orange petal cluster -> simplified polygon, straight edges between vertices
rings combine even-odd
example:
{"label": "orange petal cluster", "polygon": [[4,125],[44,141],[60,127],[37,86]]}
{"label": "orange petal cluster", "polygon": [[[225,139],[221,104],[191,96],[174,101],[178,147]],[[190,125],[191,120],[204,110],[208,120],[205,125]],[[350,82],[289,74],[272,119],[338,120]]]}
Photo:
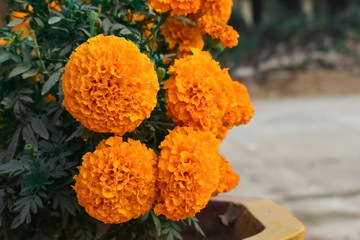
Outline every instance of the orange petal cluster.
{"label": "orange petal cluster", "polygon": [[138,141],[130,140],[127,142],[123,142],[121,137],[111,137],[101,142],[93,153],[88,153],[83,156],[83,162],[79,169],[79,174],[74,176],[76,182],[74,187],[80,205],[84,207],[87,213],[91,216],[105,223],[122,223],[138,217],[150,210],[155,199],[156,168],[156,155],[153,150],[149,149]]}
{"label": "orange petal cluster", "polygon": [[206,131],[211,131],[219,137],[223,138],[227,129],[231,128],[235,125],[241,124],[246,122],[253,116],[247,113],[254,111],[245,87],[242,85],[243,92],[237,92],[236,87],[240,85],[233,82],[230,77],[226,68],[222,70],[217,62],[213,60],[208,52],[203,52],[197,49],[192,49],[194,54],[184,58],[176,60],[173,66],[170,67],[169,73],[173,74],[171,78],[165,82],[164,88],[166,89],[167,113],[173,120],[176,125],[184,126],[188,126]]}
{"label": "orange petal cluster", "polygon": [[200,17],[205,15],[214,16],[218,17],[222,22],[227,23],[230,17],[232,11],[232,7],[233,3],[232,0],[202,0],[201,7],[197,13]]}
{"label": "orange petal cluster", "polygon": [[64,95],[64,99],[63,104],[73,117],[79,121],[86,127],[97,132],[111,132],[120,135],[134,130],[145,118],[149,117],[157,102],[156,96],[159,89],[159,85],[153,65],[145,54],[141,53],[135,44],[122,38],[114,36],[108,36],[98,35],[81,44],[70,57],[70,61],[66,64],[62,84]]}
{"label": "orange petal cluster", "polygon": [[229,191],[236,187],[240,179],[237,173],[235,172],[234,171],[232,167],[226,159],[224,155],[222,153],[220,156],[221,158],[221,162],[219,172],[220,170],[220,179],[219,184],[216,191],[213,194],[214,197],[220,193]]}
{"label": "orange petal cluster", "polygon": [[238,82],[234,81],[232,83],[231,99],[227,110],[222,120],[224,126],[230,129],[234,126],[246,124],[251,120],[255,112],[248,93],[247,88],[243,85]]}
{"label": "orange petal cluster", "polygon": [[192,13],[194,13],[198,11],[200,7],[201,0],[149,0],[150,2],[150,7],[154,9],[158,12],[163,13],[169,11],[171,15],[186,15]]}
{"label": "orange petal cluster", "polygon": [[169,18],[164,24],[161,29],[161,33],[165,36],[169,44],[169,49],[177,49],[177,57],[183,57],[191,53],[191,48],[195,48],[202,49],[204,45],[204,42],[202,38],[202,34],[196,26],[190,24],[184,23],[181,21],[173,18]]}
{"label": "orange petal cluster", "polygon": [[238,43],[239,34],[230,26],[226,24],[217,17],[215,16],[205,15],[199,19],[198,22],[199,28],[203,30],[205,33],[209,34],[212,38],[217,39],[219,39],[222,46],[224,47],[228,47],[230,48],[236,46]]}
{"label": "orange petal cluster", "polygon": [[[20,32],[20,39],[23,39],[29,36],[31,28],[30,27],[30,21],[29,19],[25,19],[23,22],[13,27],[12,26],[12,31],[16,32]],[[29,14],[28,13],[13,11],[11,14],[10,20],[13,21],[23,19],[29,16]]]}
{"label": "orange petal cluster", "polygon": [[212,194],[217,188],[220,176],[219,173],[220,157],[217,151],[221,142],[210,132],[196,131],[192,128],[188,127],[177,127],[167,135],[164,141],[160,144],[161,151],[158,164],[158,180],[157,184],[159,193],[154,210],[157,215],[164,214],[167,218],[175,221],[193,216],[206,206]]}

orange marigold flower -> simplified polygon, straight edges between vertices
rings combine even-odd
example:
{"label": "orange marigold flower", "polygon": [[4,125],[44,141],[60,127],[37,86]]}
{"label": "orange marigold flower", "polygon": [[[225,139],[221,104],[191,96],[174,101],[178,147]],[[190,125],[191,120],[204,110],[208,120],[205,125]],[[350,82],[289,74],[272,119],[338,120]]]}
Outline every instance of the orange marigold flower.
{"label": "orange marigold flower", "polygon": [[184,23],[182,21],[172,18],[171,18],[166,21],[161,29],[161,33],[165,36],[169,44],[170,49],[176,48],[177,50],[178,57],[183,57],[190,54],[191,51],[190,48],[195,48],[202,49],[204,45],[204,42],[202,38],[202,34],[196,26],[190,24]]}
{"label": "orange marigold flower", "polygon": [[161,150],[159,158],[158,169],[158,180],[157,184],[159,193],[154,210],[157,215],[164,214],[167,218],[175,221],[193,216],[207,205],[212,193],[216,190],[219,182],[219,166],[221,160],[217,151],[220,144],[220,140],[216,139],[215,135],[210,132],[196,131],[189,127],[177,127],[167,135],[160,146]]}
{"label": "orange marigold flower", "polygon": [[233,3],[232,0],[203,0],[201,4],[201,6],[198,12],[197,11],[197,15],[202,16],[206,15],[215,16],[219,18],[222,22],[227,23],[230,17],[232,11],[232,7]]}
{"label": "orange marigold flower", "polygon": [[[30,21],[29,19],[25,19],[23,22],[13,27],[12,26],[12,31],[19,32],[21,33],[20,38],[21,39],[23,39],[29,36],[30,34]],[[27,17],[28,17],[29,14],[28,13],[13,11],[11,14],[11,18],[10,16],[11,21],[23,19]]]}
{"label": "orange marigold flower", "polygon": [[224,155],[222,153],[220,156],[221,160],[220,169],[220,179],[219,184],[216,191],[213,193],[213,197],[220,193],[229,191],[236,187],[240,179],[237,173],[235,172],[234,171],[232,167],[226,159]]}
{"label": "orange marigold flower", "polygon": [[219,39],[222,46],[225,47],[231,47],[229,48],[236,46],[238,43],[239,34],[230,26],[223,22],[222,20],[215,16],[206,15],[202,17],[198,20],[198,22],[199,28],[203,30],[205,33],[209,34],[212,38],[217,39]]}
{"label": "orange marigold flower", "polygon": [[150,7],[161,13],[169,11],[171,15],[186,15],[188,14],[197,12],[199,9],[201,0],[149,0],[150,2]]}
{"label": "orange marigold flower", "polygon": [[79,169],[79,174],[74,176],[76,182],[74,187],[80,205],[83,206],[89,215],[105,223],[122,223],[138,217],[150,210],[155,198],[156,168],[156,155],[153,150],[147,148],[145,145],[131,139],[127,142],[123,142],[121,137],[111,137],[101,142],[93,153],[88,153],[83,156],[83,162]]}
{"label": "orange marigold flower", "polygon": [[43,99],[45,101],[51,102],[56,101],[56,97],[52,94],[48,94],[44,96]]}
{"label": "orange marigold flower", "polygon": [[167,113],[173,120],[175,124],[182,126],[189,126],[197,129],[201,129],[207,131],[211,131],[217,135],[219,129],[222,125],[222,119],[227,109],[229,100],[228,97],[229,87],[232,80],[229,75],[227,69],[222,70],[217,62],[213,60],[208,52],[203,52],[197,49],[192,49],[194,54],[181,59],[175,60],[175,64],[169,68],[169,73],[174,75],[170,79],[165,82],[164,88],[166,89]]}
{"label": "orange marigold flower", "polygon": [[222,121],[224,126],[228,128],[232,128],[233,126],[243,124],[247,124],[251,119],[254,115],[255,111],[251,102],[250,103],[250,98],[246,87],[238,82],[234,81],[232,83],[233,89],[231,92],[231,100],[227,110],[224,116]]}
{"label": "orange marigold flower", "polygon": [[119,135],[132,131],[146,118],[149,117],[157,102],[157,94],[159,85],[153,65],[145,54],[140,53],[136,45],[131,42],[119,37],[99,35],[90,39],[85,43],[81,44],[71,56],[69,61],[66,65],[62,85],[64,92],[64,99],[63,104],[70,113],[87,128],[97,132],[112,132]]}

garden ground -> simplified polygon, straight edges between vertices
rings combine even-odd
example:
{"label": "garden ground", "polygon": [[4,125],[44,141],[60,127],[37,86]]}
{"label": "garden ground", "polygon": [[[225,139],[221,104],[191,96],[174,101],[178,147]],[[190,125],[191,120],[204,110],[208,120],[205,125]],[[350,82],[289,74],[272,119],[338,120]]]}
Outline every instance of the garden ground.
{"label": "garden ground", "polygon": [[[346,73],[326,72],[311,74],[299,83],[298,77],[284,89],[276,89],[266,85],[254,91],[254,86],[249,86],[256,113],[252,121],[247,125],[238,127],[231,130],[222,144],[220,151],[226,155],[241,179],[237,188],[226,194],[241,196],[258,196],[272,200],[280,204],[302,221],[307,229],[306,240],[360,240],[360,97],[360,78],[356,82],[353,77],[347,78]],[[310,80],[317,81],[318,90],[307,88],[301,84],[315,84]],[[285,89],[302,89],[291,94]],[[334,82],[331,77],[338,76],[339,83]],[[305,73],[300,73],[303,78]]]}

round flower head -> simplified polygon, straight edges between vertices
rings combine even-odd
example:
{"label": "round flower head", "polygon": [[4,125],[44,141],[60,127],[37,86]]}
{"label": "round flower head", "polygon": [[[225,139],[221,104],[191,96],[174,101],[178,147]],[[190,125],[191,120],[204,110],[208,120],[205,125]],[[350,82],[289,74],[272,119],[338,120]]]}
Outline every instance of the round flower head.
{"label": "round flower head", "polygon": [[226,159],[224,155],[222,154],[219,156],[221,157],[220,172],[220,179],[219,184],[216,190],[213,194],[213,196],[215,196],[220,193],[229,191],[236,187],[240,179],[237,173],[235,172],[234,171],[232,167]]}
{"label": "round flower head", "polygon": [[161,32],[166,38],[169,44],[170,49],[177,48],[178,57],[183,57],[190,54],[191,48],[195,48],[202,49],[204,45],[204,41],[203,41],[201,33],[197,27],[193,25],[185,23],[179,20],[173,18],[169,18],[164,24],[161,30]]}
{"label": "round flower head", "polygon": [[167,218],[175,221],[193,216],[207,205],[212,193],[216,190],[219,182],[219,165],[221,160],[217,151],[221,142],[210,132],[196,131],[189,127],[177,127],[167,135],[160,146],[161,150],[159,158],[158,169],[158,180],[157,184],[159,193],[154,210],[157,215],[164,214]]}
{"label": "round flower head", "polygon": [[167,113],[173,120],[175,124],[182,126],[189,126],[194,128],[212,132],[217,134],[218,130],[222,125],[222,119],[227,109],[228,103],[231,99],[228,99],[229,86],[232,81],[226,69],[222,70],[217,62],[213,60],[208,52],[202,52],[197,49],[192,49],[193,54],[184,58],[176,60],[173,66],[170,66],[169,73],[174,75],[170,79],[165,82],[164,88],[166,89]]}
{"label": "round flower head", "polygon": [[255,111],[251,102],[248,94],[247,89],[244,85],[238,82],[234,81],[232,83],[233,89],[231,92],[231,100],[227,110],[224,116],[222,121],[224,126],[228,128],[231,128],[236,125],[247,124],[251,119],[254,115]]}
{"label": "round flower head", "polygon": [[232,7],[233,3],[232,0],[202,0],[200,10],[196,14],[202,16],[206,15],[215,16],[219,18],[220,20],[226,24],[230,18],[230,16],[232,11]]}
{"label": "round flower head", "polygon": [[122,135],[127,132],[133,131],[145,118],[149,117],[157,102],[156,96],[159,88],[157,77],[153,65],[147,57],[139,51],[136,45],[131,42],[119,37],[99,35],[90,39],[85,43],[81,44],[71,56],[69,61],[66,65],[62,85],[64,93],[64,99],[63,104],[73,117],[79,121],[86,127],[97,132],[110,132]]}
{"label": "round flower head", "polygon": [[149,149],[138,141],[130,140],[127,142],[123,142],[121,137],[111,137],[101,142],[93,153],[88,153],[83,156],[83,162],[79,169],[79,174],[74,176],[76,182],[74,187],[80,205],[84,207],[87,213],[91,216],[105,223],[122,223],[138,217],[150,210],[155,199],[156,165],[156,155],[153,150]]}
{"label": "round flower head", "polygon": [[238,43],[239,34],[230,26],[225,23],[217,17],[215,16],[205,15],[197,20],[199,21],[198,22],[199,28],[203,30],[203,32],[209,34],[212,38],[217,39],[219,39],[220,42],[223,47],[228,47],[230,48],[236,46]]}
{"label": "round flower head", "polygon": [[161,13],[163,13],[169,11],[171,15],[186,15],[188,14],[197,12],[199,9],[201,0],[150,0],[150,7]]}

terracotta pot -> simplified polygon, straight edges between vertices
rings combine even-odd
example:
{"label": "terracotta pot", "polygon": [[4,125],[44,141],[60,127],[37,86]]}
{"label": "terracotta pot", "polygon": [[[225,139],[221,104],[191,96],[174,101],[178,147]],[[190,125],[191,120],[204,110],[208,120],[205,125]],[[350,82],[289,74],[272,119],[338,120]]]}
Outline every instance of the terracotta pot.
{"label": "terracotta pot", "polygon": [[221,195],[212,199],[204,210],[197,214],[200,225],[207,237],[203,237],[192,228],[189,229],[183,234],[184,240],[200,240],[204,239],[209,240],[240,240],[244,239],[249,240],[303,240],[305,235],[305,228],[303,224],[282,207],[269,200],[258,198],[243,198],[226,195]]}

